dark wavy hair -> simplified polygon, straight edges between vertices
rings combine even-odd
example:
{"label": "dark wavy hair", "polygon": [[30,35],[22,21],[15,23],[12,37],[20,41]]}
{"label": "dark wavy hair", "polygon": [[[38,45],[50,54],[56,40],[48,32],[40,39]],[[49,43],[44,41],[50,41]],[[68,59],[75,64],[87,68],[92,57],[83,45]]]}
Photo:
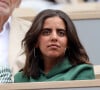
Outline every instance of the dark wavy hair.
{"label": "dark wavy hair", "polygon": [[[60,17],[64,22],[66,26],[66,33],[67,31],[66,35],[68,39],[68,48],[69,46],[68,50],[66,50],[65,56],[68,57],[69,60],[72,65],[76,65],[86,63],[86,64],[90,64],[88,55],[87,54],[79,39],[77,34],[76,29],[72,21],[67,14],[60,10],[56,10],[48,9],[46,10],[45,10],[41,12],[35,17],[33,22],[32,25],[29,30],[26,34],[24,39],[22,41],[22,45],[23,45],[25,50],[24,51],[24,52],[26,56],[26,61],[25,65],[23,69],[24,75],[28,77],[28,78],[31,77],[35,79],[39,78],[40,74],[40,68],[43,68],[44,64],[43,66],[43,61],[41,59],[41,53],[39,49],[40,48],[35,48],[39,36],[43,27],[44,21],[48,18],[56,16]],[[34,51],[35,49],[35,53]]]}

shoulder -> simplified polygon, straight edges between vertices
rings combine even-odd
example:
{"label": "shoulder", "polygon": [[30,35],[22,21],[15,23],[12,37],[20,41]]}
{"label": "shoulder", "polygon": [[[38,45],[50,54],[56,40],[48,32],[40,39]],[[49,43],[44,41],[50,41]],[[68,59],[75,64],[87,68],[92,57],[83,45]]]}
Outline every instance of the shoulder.
{"label": "shoulder", "polygon": [[88,70],[89,69],[93,69],[93,65],[89,64],[80,64],[75,67],[78,69],[84,69]]}
{"label": "shoulder", "polygon": [[90,73],[88,72],[94,73],[93,66],[94,65],[86,64],[81,64],[76,66],[75,65],[75,70],[81,72],[87,72]]}
{"label": "shoulder", "polygon": [[19,72],[15,74],[14,78],[14,82],[16,81],[20,81],[18,80],[22,79],[23,75],[23,72]]}
{"label": "shoulder", "polygon": [[95,77],[94,72],[93,65],[87,64],[81,64],[76,66],[75,65],[74,69],[77,75],[77,77],[75,78],[80,79],[84,79],[82,80],[87,79],[94,79]]}
{"label": "shoulder", "polygon": [[15,83],[22,82],[28,82],[28,78],[24,75],[23,71],[16,73],[14,77],[14,81]]}

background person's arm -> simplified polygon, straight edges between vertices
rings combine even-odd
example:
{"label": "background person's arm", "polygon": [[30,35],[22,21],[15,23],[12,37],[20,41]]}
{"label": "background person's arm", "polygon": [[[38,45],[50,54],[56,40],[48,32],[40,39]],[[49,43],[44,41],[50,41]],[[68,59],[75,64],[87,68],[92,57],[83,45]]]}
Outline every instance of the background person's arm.
{"label": "background person's arm", "polygon": [[9,68],[10,67],[0,67],[0,83],[11,83],[12,82],[11,77],[11,72]]}

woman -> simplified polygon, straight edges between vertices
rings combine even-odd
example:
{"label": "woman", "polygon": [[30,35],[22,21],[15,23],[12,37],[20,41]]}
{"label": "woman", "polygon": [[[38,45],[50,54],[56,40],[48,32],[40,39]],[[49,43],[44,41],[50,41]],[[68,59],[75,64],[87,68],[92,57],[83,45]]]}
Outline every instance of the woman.
{"label": "woman", "polygon": [[69,17],[63,12],[59,10],[53,10],[49,9],[41,12],[36,16],[31,27],[27,33],[26,34],[25,38],[23,39],[22,44],[24,45],[26,57],[26,62],[24,67],[23,70],[22,70],[16,74],[14,78],[14,82],[27,82],[54,81],[73,80],[80,80],[93,79],[95,78],[92,64],[90,62],[87,54],[84,48],[80,42],[74,25]]}

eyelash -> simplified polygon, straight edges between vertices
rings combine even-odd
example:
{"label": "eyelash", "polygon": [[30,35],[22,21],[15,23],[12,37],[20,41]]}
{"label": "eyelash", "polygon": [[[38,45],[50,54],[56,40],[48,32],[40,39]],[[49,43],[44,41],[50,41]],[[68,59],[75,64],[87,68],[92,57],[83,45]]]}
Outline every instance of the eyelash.
{"label": "eyelash", "polygon": [[[62,37],[66,35],[66,34],[65,30],[57,30],[57,35]],[[49,34],[53,31],[47,29],[42,31],[42,35],[46,36],[51,35]]]}
{"label": "eyelash", "polygon": [[46,35],[45,36],[49,35],[50,31],[51,30],[43,30],[42,33],[42,35]]}
{"label": "eyelash", "polygon": [[66,34],[66,32],[64,31],[59,31],[58,34],[60,36],[65,36]]}

